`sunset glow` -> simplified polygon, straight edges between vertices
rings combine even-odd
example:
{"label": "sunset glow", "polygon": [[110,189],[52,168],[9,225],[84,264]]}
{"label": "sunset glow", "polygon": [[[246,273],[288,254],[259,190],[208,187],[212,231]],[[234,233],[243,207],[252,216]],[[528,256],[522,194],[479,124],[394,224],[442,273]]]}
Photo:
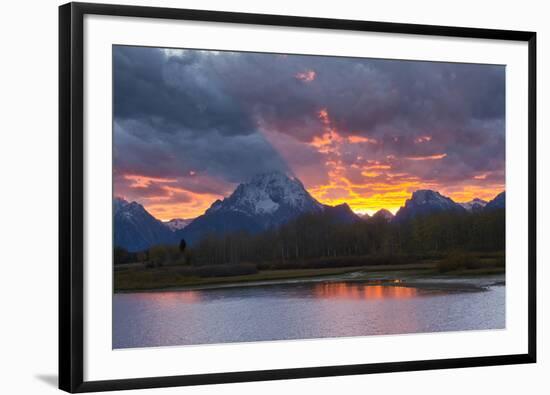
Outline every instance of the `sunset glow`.
{"label": "sunset glow", "polygon": [[222,52],[117,47],[114,58],[116,88],[115,95],[114,143],[114,194],[140,203],[157,219],[193,218],[203,214],[215,200],[229,196],[237,186],[259,173],[275,170],[294,175],[300,179],[310,194],[320,202],[329,205],[348,204],[355,212],[372,214],[383,208],[396,212],[416,189],[434,189],[460,203],[478,198],[490,200],[505,189],[504,140],[504,69],[500,66],[439,63]]}
{"label": "sunset glow", "polygon": [[217,195],[194,194],[191,201],[183,203],[164,203],[165,198],[162,196],[155,198],[149,198],[143,202],[144,207],[156,218],[162,221],[166,221],[175,218],[194,218],[203,214],[211,205],[217,199],[223,199],[223,196]]}
{"label": "sunset glow", "polygon": [[[506,273],[508,265],[507,209],[506,186],[505,132],[523,133],[506,123],[506,66],[438,61],[158,48],[141,46],[112,45],[112,170],[98,169],[109,182],[112,174],[112,225],[107,229],[112,256],[94,263],[112,265],[113,348],[157,347],[364,336],[504,329],[506,322]],[[93,132],[108,135],[111,131],[99,130]]]}

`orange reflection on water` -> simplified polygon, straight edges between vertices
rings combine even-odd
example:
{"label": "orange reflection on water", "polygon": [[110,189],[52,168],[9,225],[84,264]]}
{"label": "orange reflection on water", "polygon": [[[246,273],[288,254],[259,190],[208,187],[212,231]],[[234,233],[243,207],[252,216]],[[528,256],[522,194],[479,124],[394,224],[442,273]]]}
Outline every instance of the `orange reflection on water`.
{"label": "orange reflection on water", "polygon": [[137,296],[138,298],[147,299],[159,305],[168,305],[180,303],[189,303],[198,302],[200,299],[200,293],[196,291],[187,291],[181,292],[176,291],[172,292],[152,292],[138,293]]}
{"label": "orange reflection on water", "polygon": [[327,283],[317,284],[314,289],[314,295],[320,298],[343,299],[368,299],[372,300],[381,299],[407,299],[417,296],[418,292],[416,288],[398,286],[376,285],[363,285],[341,282],[337,283]]}

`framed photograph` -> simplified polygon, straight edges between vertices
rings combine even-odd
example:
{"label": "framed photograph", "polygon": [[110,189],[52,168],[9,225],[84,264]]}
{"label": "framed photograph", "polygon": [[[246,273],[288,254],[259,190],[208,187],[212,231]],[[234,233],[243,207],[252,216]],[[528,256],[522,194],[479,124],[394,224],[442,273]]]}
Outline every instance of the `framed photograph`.
{"label": "framed photograph", "polygon": [[70,3],[59,8],[60,207],[59,230],[59,387],[70,392],[82,392],[527,363],[536,362],[536,149],[536,33],[530,32],[98,4]]}

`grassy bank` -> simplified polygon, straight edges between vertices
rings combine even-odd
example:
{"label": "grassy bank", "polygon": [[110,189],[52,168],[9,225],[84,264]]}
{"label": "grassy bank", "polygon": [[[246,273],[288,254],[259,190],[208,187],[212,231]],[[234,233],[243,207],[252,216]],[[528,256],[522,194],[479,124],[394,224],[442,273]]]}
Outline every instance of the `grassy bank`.
{"label": "grassy bank", "polygon": [[172,288],[183,288],[193,286],[222,285],[252,282],[300,279],[327,278],[345,275],[350,273],[361,272],[361,278],[366,280],[382,275],[389,277],[393,276],[397,278],[405,276],[421,277],[476,276],[504,273],[504,263],[502,254],[491,254],[469,255],[469,259],[459,256],[441,257],[437,259],[419,259],[413,262],[392,264],[378,262],[372,265],[372,259],[365,259],[361,265],[361,260],[354,258],[347,267],[343,259],[338,260],[336,267],[328,267],[326,262],[313,268],[313,263],[297,265],[302,267],[289,268],[288,264],[280,265],[243,265],[235,269],[233,273],[224,266],[209,266],[196,268],[176,265],[150,268],[142,264],[131,264],[117,267],[114,273],[114,287],[116,292],[165,289]]}
{"label": "grassy bank", "polygon": [[169,268],[157,268],[150,270],[138,270],[134,269],[126,271],[120,271],[115,273],[115,291],[122,291],[173,288],[189,286],[223,284],[261,281],[295,279],[321,276],[340,275],[357,269],[355,268],[309,269],[283,270],[270,270],[260,271],[254,274],[223,277],[209,277],[187,276],[179,274],[178,272]]}

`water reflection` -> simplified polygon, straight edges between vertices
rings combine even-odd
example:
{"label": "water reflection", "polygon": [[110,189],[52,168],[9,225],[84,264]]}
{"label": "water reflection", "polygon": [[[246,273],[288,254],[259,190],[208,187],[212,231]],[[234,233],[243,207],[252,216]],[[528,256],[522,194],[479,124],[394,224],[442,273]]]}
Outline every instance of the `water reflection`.
{"label": "water reflection", "polygon": [[115,294],[113,300],[113,348],[118,348],[279,340],[350,336],[354,336],[503,328],[505,321],[505,286],[492,287],[488,292],[436,292],[406,287],[399,283],[381,282],[377,283],[344,282],[302,283],[180,291]]}
{"label": "water reflection", "polygon": [[406,299],[414,297],[418,295],[418,290],[414,288],[399,286],[375,285],[356,284],[352,283],[340,282],[338,283],[326,283],[316,284],[314,288],[314,295],[319,298],[342,299],[366,299],[370,300],[383,299]]}
{"label": "water reflection", "polygon": [[198,303],[201,299],[202,291],[186,290],[188,291],[173,291],[151,292],[147,292],[139,293],[135,294],[136,300],[143,301],[151,302],[155,303],[159,305],[163,305],[167,306],[182,303]]}

